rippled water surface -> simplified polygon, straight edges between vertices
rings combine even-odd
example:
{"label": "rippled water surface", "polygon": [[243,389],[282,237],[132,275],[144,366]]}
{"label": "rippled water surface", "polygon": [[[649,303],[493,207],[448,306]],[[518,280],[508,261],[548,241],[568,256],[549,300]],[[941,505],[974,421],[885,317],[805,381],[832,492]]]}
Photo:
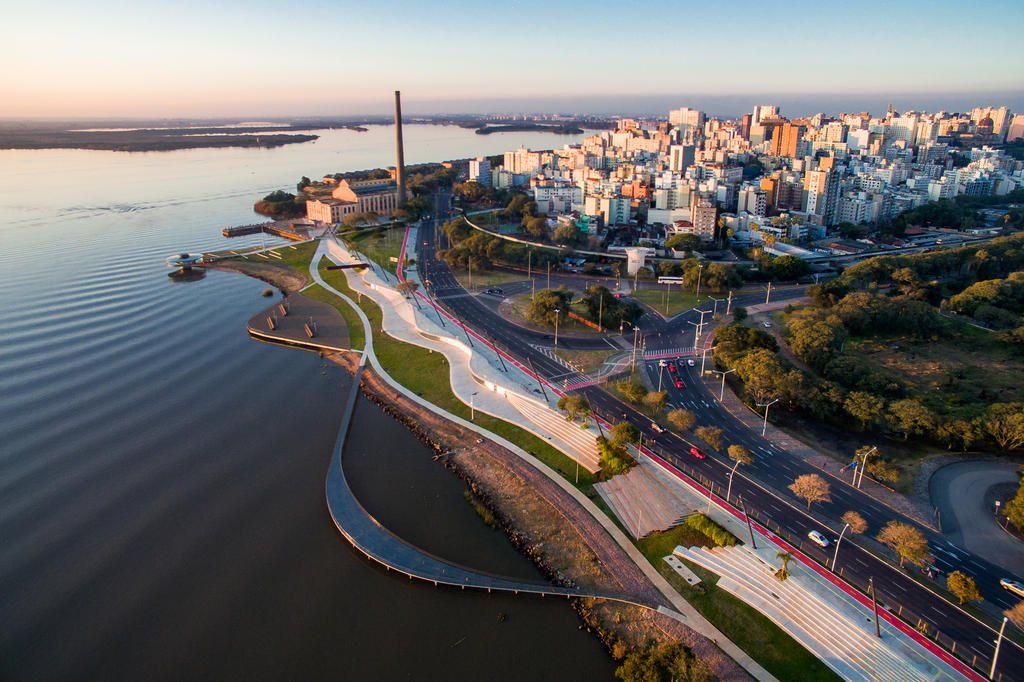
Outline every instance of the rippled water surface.
{"label": "rippled water surface", "polygon": [[[268,304],[261,282],[217,271],[196,282],[176,283],[168,278],[162,259],[175,252],[226,248],[220,228],[254,221],[249,206],[261,193],[293,184],[298,177],[388,164],[393,128],[377,128],[366,134],[327,130],[317,143],[270,150],[208,150],[136,154],[77,151],[0,152],[0,603],[0,679],[501,679],[608,678],[613,665],[563,602],[458,592],[410,582],[373,566],[348,547],[331,524],[323,499],[323,481],[349,378],[311,354],[257,343],[246,336],[243,322]],[[537,577],[533,568],[473,515],[458,481],[430,460],[430,452],[377,408],[363,402],[347,452],[347,468],[365,504],[436,552],[510,576]],[[523,143],[536,148],[570,140],[532,134],[480,137],[454,128],[408,127],[407,156],[412,162],[500,152]]]}

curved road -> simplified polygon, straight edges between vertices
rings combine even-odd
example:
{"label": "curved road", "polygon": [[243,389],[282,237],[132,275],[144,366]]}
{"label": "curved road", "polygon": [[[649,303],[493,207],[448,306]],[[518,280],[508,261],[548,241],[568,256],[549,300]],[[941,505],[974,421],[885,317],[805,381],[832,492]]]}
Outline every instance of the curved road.
{"label": "curved road", "polygon": [[953,542],[1017,574],[1024,572],[1024,544],[1002,529],[996,520],[993,505],[986,497],[990,489],[1001,484],[1018,484],[1018,465],[1010,462],[980,461],[966,461],[947,465],[935,471],[929,482],[929,489],[933,502],[940,510],[944,533]]}

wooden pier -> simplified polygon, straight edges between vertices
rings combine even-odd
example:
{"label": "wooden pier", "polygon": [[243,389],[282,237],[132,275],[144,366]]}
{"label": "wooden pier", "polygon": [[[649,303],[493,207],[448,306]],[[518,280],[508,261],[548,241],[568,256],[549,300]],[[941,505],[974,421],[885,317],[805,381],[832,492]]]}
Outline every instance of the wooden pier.
{"label": "wooden pier", "polygon": [[307,227],[287,221],[278,221],[224,228],[222,232],[227,238],[263,233],[295,241],[305,241],[311,238],[310,231]]}

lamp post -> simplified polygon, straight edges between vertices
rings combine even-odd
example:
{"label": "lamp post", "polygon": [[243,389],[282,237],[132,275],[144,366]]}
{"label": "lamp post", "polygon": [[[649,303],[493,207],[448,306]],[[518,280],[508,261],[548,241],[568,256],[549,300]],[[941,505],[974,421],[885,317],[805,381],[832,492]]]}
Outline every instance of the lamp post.
{"label": "lamp post", "polygon": [[835,572],[838,553],[839,547],[845,532],[851,526],[847,522],[841,532],[836,544],[833,561],[832,568],[833,573]]}
{"label": "lamp post", "polygon": [[700,281],[702,272],[703,264],[698,264],[698,276],[696,290],[696,299],[699,303],[699,299]]}
{"label": "lamp post", "polygon": [[996,643],[995,641],[996,646],[990,671],[989,676],[990,680],[994,679],[995,671],[1003,635],[1008,618],[1004,617]]}
{"label": "lamp post", "polygon": [[725,314],[727,318],[728,317],[730,313],[731,309],[731,302],[733,293],[730,289],[727,304],[727,309]]}
{"label": "lamp post", "polygon": [[881,638],[879,626],[876,592],[873,583],[873,576],[869,580],[869,587],[871,592],[875,624],[876,637]]}
{"label": "lamp post", "polygon": [[734,369],[723,371],[713,370],[709,370],[714,373],[720,374],[722,379],[721,383],[720,396],[719,401],[722,402],[724,397],[724,387],[725,375],[736,370]]}
{"label": "lamp post", "polygon": [[559,316],[561,311],[560,308],[554,308],[555,316],[555,326],[554,345],[557,346],[558,342],[558,326]]}
{"label": "lamp post", "polygon": [[856,486],[859,490],[863,479],[864,471],[866,468],[866,464],[867,458],[871,453],[877,450],[877,446],[875,446],[863,454],[863,458],[861,468],[860,466],[860,471],[855,473],[855,475],[859,473],[859,477],[857,478],[857,482]]}
{"label": "lamp post", "polygon": [[473,392],[471,395],[471,421],[475,421],[475,395],[477,395],[477,392]]}
{"label": "lamp post", "polygon": [[740,463],[740,459],[737,459],[729,475],[727,491],[726,502],[729,502],[733,477]]}
{"label": "lamp post", "polygon": [[635,371],[636,365],[637,335],[639,331],[638,327],[634,325],[633,329],[634,333],[633,349],[632,354],[633,354],[632,361],[633,370]]}
{"label": "lamp post", "polygon": [[768,409],[774,403],[780,401],[777,397],[776,399],[768,403],[764,404],[758,404],[758,406],[763,406],[765,409],[764,421],[762,433],[762,437],[765,437],[767,423]]}
{"label": "lamp post", "polygon": [[769,302],[770,295],[771,291],[771,282],[770,280],[767,287],[767,291],[765,304],[767,305]]}

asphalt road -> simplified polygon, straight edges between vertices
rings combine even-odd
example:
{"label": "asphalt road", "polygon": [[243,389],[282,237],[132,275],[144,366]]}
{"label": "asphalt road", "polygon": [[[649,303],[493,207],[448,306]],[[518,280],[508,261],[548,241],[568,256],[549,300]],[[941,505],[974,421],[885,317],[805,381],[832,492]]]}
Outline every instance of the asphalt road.
{"label": "asphalt road", "polygon": [[[694,368],[685,363],[678,369],[685,388],[668,387],[671,404],[696,412],[698,425],[714,425],[724,429],[726,444],[743,444],[755,455],[753,465],[740,467],[733,480],[731,502],[741,498],[749,512],[811,557],[831,564],[842,513],[856,509],[869,523],[869,533],[874,534],[891,519],[914,523],[849,485],[833,485],[830,502],[815,504],[811,511],[787,489],[798,475],[818,472],[813,466],[780,449],[745,426],[718,403],[718,380],[704,385],[698,360]],[[913,567],[901,569],[844,539],[835,569],[862,589],[873,576],[881,603],[927,622],[932,633],[938,631],[957,642],[957,651],[987,671],[993,654],[996,632],[918,582],[928,580]],[[505,321],[493,306],[485,305],[458,284],[446,262],[436,258],[433,221],[423,221],[416,247],[420,274],[434,298],[453,315],[556,386],[570,373],[544,349],[553,342],[549,335],[522,329]],[[690,443],[673,433],[657,433],[648,418],[597,387],[581,388],[597,413],[609,421],[630,420],[644,435],[644,442],[678,468],[725,491],[733,461],[713,452],[703,461],[689,455]],[[921,526],[943,575],[957,569],[973,574],[984,597],[1002,611],[1018,600],[999,586],[999,579],[1010,573]],[[666,320],[650,313],[640,320],[641,334],[636,340],[648,350],[694,347],[694,333],[701,316],[692,310]],[[1024,679],[1024,648],[1004,640],[998,669],[1006,679]],[[585,340],[559,338],[559,347],[571,348],[599,347],[601,336]],[[749,306],[764,302],[765,293],[734,295],[732,305]],[[823,550],[806,539],[809,531],[817,530],[830,539],[830,546]],[[802,287],[772,292],[773,301],[803,296]],[[657,385],[657,361],[644,364],[655,385]],[[623,338],[632,342],[632,333]]]}

